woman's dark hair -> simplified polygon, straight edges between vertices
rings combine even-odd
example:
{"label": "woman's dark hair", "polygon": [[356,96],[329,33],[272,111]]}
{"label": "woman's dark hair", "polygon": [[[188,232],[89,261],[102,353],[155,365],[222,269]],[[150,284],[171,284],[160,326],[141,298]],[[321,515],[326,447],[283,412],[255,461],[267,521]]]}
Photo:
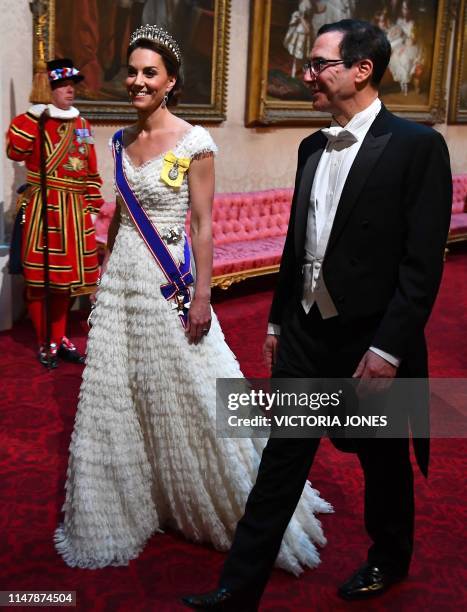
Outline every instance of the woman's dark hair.
{"label": "woman's dark hair", "polygon": [[402,15],[402,7],[404,3],[406,5],[407,13],[408,13],[406,19],[411,20],[412,18],[412,12],[409,0],[405,0],[405,3],[404,0],[401,4],[400,9],[400,15]]}
{"label": "woman's dark hair", "polygon": [[391,46],[385,33],[377,26],[365,21],[349,19],[345,19],[338,22],[323,25],[317,32],[317,36],[330,32],[336,31],[344,34],[339,46],[341,57],[344,61],[346,67],[348,68],[358,61],[365,59],[370,59],[373,64],[373,72],[371,76],[371,83],[376,86],[379,84],[389,63],[391,52]]}
{"label": "woman's dark hair", "polygon": [[135,49],[140,48],[152,50],[160,55],[169,76],[176,77],[176,82],[173,88],[168,94],[168,100],[167,105],[175,106],[179,101],[183,86],[183,76],[181,66],[174,55],[165,46],[161,45],[154,41],[149,39],[138,39],[128,47],[127,54],[127,63],[128,63],[130,56]]}

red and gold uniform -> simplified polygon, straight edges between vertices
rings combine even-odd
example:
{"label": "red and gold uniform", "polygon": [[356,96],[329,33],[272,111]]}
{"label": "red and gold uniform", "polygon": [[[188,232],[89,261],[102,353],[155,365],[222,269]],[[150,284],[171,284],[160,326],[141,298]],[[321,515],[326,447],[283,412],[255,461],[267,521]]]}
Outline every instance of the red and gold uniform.
{"label": "red and gold uniform", "polygon": [[[27,113],[18,116],[12,121],[7,134],[7,156],[14,161],[24,161],[27,168],[27,190],[21,194],[21,200],[25,205],[24,222],[22,236],[22,259],[28,309],[36,331],[40,347],[39,360],[50,367],[57,367],[57,355],[68,361],[83,363],[84,358],[66,336],[67,318],[71,296],[94,293],[99,275],[95,236],[92,214],[97,214],[103,201],[100,191],[102,182],[98,173],[95,151],[89,123],[79,116],[79,112],[74,106],[65,110],[52,104],[47,105],[40,104],[31,107]],[[46,326],[42,216],[39,118],[46,109],[47,113],[44,127],[46,156],[49,263],[49,314],[50,328]],[[49,79],[78,81],[81,77],[69,60],[50,61]],[[44,348],[47,336],[50,343],[50,353]]]}
{"label": "red and gold uniform", "polygon": [[[73,106],[68,112],[49,105],[49,115],[45,121],[49,242],[49,269],[50,287],[52,291],[64,291],[71,296],[94,292],[99,273],[94,229],[91,213],[97,213],[103,202],[100,192],[101,180],[97,170],[96,156],[89,124]],[[41,211],[39,117],[43,105],[36,105],[27,112],[15,118],[10,125],[7,136],[7,156],[14,161],[24,161],[28,171],[27,176],[28,189],[23,195],[27,201],[22,246],[23,272],[29,295],[35,295],[44,285],[43,243]]]}

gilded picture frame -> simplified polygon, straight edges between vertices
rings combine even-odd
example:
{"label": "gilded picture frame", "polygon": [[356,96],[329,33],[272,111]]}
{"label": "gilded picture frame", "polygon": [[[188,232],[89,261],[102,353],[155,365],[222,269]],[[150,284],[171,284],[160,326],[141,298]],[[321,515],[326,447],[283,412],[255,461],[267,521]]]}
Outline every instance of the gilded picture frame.
{"label": "gilded picture frame", "polygon": [[252,0],[250,18],[248,85],[245,119],[246,126],[303,124],[322,125],[329,121],[329,115],[314,111],[309,91],[302,81],[302,65],[308,58],[316,32],[322,23],[333,22],[343,18],[357,18],[375,22],[386,30],[393,49],[390,65],[383,78],[380,89],[381,98],[388,108],[397,114],[416,121],[430,123],[444,122],[446,116],[445,87],[450,12],[448,0],[382,0],[377,3],[373,0]]}
{"label": "gilded picture frame", "polygon": [[[134,121],[136,115],[130,106],[124,85],[127,42],[131,31],[143,23],[158,23],[172,33],[180,44],[183,60],[184,86],[180,103],[173,109],[176,114],[189,121],[210,122],[222,122],[226,116],[226,102],[228,51],[231,0],[196,0],[180,2],[172,0],[81,0],[38,0],[44,19],[43,33],[47,60],[53,57],[71,57],[85,76],[85,81],[77,86],[76,105],[84,116],[96,123],[122,123]],[[37,36],[34,45],[34,62],[37,58]],[[34,16],[36,32],[39,11]]]}
{"label": "gilded picture frame", "polygon": [[456,23],[454,38],[454,53],[452,65],[450,95],[448,122],[452,124],[459,123],[467,123],[467,17],[466,0],[459,0],[454,8],[455,25]]}

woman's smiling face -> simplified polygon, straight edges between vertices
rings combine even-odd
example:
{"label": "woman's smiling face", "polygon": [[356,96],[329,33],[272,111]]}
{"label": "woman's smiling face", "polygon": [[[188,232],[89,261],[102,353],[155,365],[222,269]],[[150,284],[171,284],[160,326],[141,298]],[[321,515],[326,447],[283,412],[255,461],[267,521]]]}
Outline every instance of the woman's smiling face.
{"label": "woman's smiling face", "polygon": [[126,79],[126,86],[131,102],[136,109],[143,110],[149,110],[159,108],[165,94],[172,89],[176,81],[176,77],[168,74],[163,60],[160,54],[152,50],[144,48],[136,48],[131,54],[128,61],[128,75]]}

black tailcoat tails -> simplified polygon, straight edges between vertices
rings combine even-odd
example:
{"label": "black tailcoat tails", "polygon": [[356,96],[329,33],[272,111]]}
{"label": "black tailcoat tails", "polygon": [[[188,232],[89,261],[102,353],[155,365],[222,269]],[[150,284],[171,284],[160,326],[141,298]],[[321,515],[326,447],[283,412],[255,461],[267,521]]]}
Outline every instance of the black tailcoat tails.
{"label": "black tailcoat tails", "polygon": [[[297,172],[289,226],[269,321],[282,326],[278,355],[273,376],[285,377],[340,376],[351,377],[366,350],[372,345],[402,359],[397,376],[423,378],[429,374],[424,330],[441,281],[444,250],[449,229],[452,195],[452,181],[448,151],[443,137],[431,128],[402,119],[389,112],[383,105],[368,132],[350,170],[338,206],[322,267],[324,281],[338,311],[338,316],[323,321],[315,305],[307,316],[301,307],[302,287],[302,269],[310,195],[315,173],[327,140],[320,130],[304,139],[299,147]],[[270,439],[264,451],[256,483],[250,495],[219,584],[231,589],[261,595],[273,566],[283,534],[298,502],[319,442],[315,440]],[[407,439],[365,440],[358,448],[358,456],[365,475],[365,526],[373,542],[368,553],[368,561],[398,575],[407,573],[412,553],[413,535],[413,478]],[[428,470],[429,439],[414,437],[414,448],[418,464],[426,476]],[[428,419],[428,401],[413,406],[410,416],[411,429]]]}

